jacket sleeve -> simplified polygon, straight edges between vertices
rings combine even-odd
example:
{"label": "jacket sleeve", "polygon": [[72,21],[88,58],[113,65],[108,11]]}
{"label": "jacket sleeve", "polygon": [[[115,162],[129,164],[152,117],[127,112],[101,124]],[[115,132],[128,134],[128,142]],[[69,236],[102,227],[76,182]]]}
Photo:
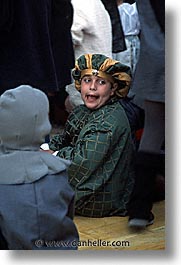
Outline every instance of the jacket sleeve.
{"label": "jacket sleeve", "polygon": [[54,151],[55,151],[59,150],[65,146],[69,145],[68,144],[67,137],[66,131],[63,135],[56,135],[54,136],[49,144],[49,148]]}
{"label": "jacket sleeve", "polygon": [[81,130],[84,126],[84,122],[85,118],[87,115],[86,110],[84,113],[84,109],[82,112],[81,106],[77,106],[71,113],[68,118],[65,126],[64,133],[61,135],[55,135],[51,140],[49,144],[50,149],[54,151],[60,151],[57,156],[60,156],[66,159],[72,160],[75,145],[79,136]]}
{"label": "jacket sleeve", "polygon": [[105,160],[107,155],[109,154],[109,150],[112,144],[112,132],[106,129],[102,128],[97,128],[94,124],[86,130],[82,130],[76,143],[74,147],[66,147],[61,149],[58,154],[60,157],[72,160],[72,164],[70,166],[68,172],[70,184],[75,187],[85,182],[93,173]]}
{"label": "jacket sleeve", "polygon": [[72,112],[68,118],[68,119],[65,125],[64,131],[62,135],[55,135],[51,140],[49,144],[50,149],[54,151],[57,151],[65,147],[72,146],[75,140],[74,139],[76,136],[79,130],[76,124],[75,126],[73,123],[75,119],[74,118],[74,112]]}

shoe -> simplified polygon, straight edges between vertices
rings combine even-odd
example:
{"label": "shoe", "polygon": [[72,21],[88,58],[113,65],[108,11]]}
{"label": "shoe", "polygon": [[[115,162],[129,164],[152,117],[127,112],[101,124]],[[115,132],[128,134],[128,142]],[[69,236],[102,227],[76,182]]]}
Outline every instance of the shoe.
{"label": "shoe", "polygon": [[128,222],[128,227],[138,229],[144,229],[148,226],[153,224],[154,222],[154,216],[151,212],[149,218],[149,219],[134,218],[130,218]]}

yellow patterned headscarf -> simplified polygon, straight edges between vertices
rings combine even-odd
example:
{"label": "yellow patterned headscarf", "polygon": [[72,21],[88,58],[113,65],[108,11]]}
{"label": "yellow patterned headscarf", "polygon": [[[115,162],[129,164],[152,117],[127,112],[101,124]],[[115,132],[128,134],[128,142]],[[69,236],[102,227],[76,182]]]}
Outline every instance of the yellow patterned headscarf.
{"label": "yellow patterned headscarf", "polygon": [[112,59],[101,54],[86,54],[81,56],[76,60],[75,67],[72,71],[72,75],[74,79],[76,88],[79,92],[81,89],[81,79],[86,75],[95,75],[108,80],[112,83],[118,82],[118,88],[115,94],[119,97],[125,97],[128,93],[131,81],[131,74],[130,69],[127,65],[122,64],[118,61]]}

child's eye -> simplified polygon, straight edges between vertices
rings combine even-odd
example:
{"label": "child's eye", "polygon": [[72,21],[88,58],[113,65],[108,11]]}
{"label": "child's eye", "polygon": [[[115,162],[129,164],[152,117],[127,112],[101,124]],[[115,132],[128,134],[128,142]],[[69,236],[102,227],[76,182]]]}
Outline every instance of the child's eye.
{"label": "child's eye", "polygon": [[92,80],[89,78],[83,78],[83,80],[82,78],[83,82],[88,83]]}
{"label": "child's eye", "polygon": [[102,79],[97,82],[101,85],[102,85],[106,84],[105,80],[102,80]]}

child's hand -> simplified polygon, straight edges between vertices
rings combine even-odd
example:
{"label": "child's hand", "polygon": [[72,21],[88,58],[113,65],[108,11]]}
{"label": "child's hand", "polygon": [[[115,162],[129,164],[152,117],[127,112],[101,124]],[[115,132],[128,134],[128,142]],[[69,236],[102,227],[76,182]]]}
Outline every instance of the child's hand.
{"label": "child's hand", "polygon": [[54,153],[54,151],[49,149],[50,150],[44,150],[40,148],[40,151],[45,152],[52,154]]}
{"label": "child's hand", "polygon": [[54,153],[54,151],[49,149],[49,145],[46,143],[42,144],[40,147],[40,151],[46,152],[52,154]]}

